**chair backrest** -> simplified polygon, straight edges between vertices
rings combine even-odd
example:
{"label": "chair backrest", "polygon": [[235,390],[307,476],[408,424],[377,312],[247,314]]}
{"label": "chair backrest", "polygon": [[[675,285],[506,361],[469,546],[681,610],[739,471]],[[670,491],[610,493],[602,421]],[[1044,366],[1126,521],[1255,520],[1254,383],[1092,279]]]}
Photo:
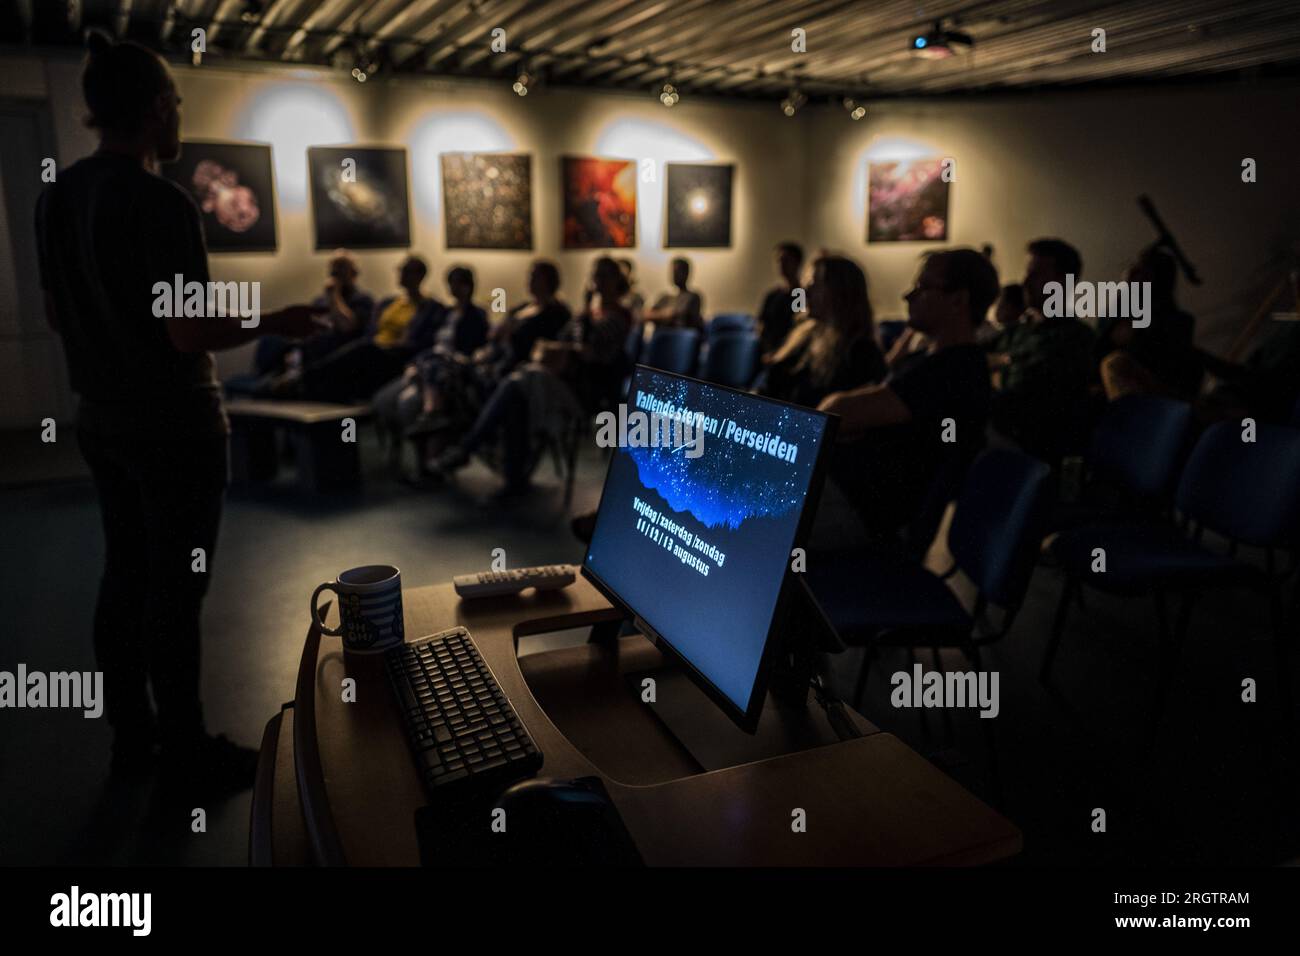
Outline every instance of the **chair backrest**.
{"label": "chair backrest", "polygon": [[756,372],[759,355],[759,337],[752,333],[731,332],[719,336],[710,343],[706,357],[703,378],[708,381],[736,388],[745,388],[749,386]]}
{"label": "chair backrest", "polygon": [[708,337],[712,339],[720,335],[739,332],[753,332],[755,328],[755,322],[753,316],[745,313],[722,313],[714,316],[707,326]]}
{"label": "chair backrest", "polygon": [[683,328],[661,328],[656,330],[648,345],[644,359],[644,364],[657,369],[679,374],[688,375],[693,371],[699,335],[698,330]]}
{"label": "chair backrest", "polygon": [[961,487],[948,536],[948,547],[958,567],[978,587],[980,596],[1007,610],[1018,609],[1031,576],[1047,511],[1050,470],[1045,463],[1015,450],[999,448],[986,450],[974,460]]}
{"label": "chair backrest", "polygon": [[1185,402],[1150,395],[1129,395],[1109,403],[1094,432],[1088,460],[1095,472],[1118,483],[1133,494],[1143,497],[1154,497],[1166,494],[1171,490],[1187,441],[1192,421],[1191,406]]}
{"label": "chair backrest", "polygon": [[1204,526],[1234,541],[1261,547],[1286,544],[1295,538],[1300,521],[1300,431],[1287,426],[1256,424],[1254,441],[1243,441],[1243,426],[1236,422],[1222,422],[1208,428],[1190,455],[1178,488],[1176,502],[1178,509]]}

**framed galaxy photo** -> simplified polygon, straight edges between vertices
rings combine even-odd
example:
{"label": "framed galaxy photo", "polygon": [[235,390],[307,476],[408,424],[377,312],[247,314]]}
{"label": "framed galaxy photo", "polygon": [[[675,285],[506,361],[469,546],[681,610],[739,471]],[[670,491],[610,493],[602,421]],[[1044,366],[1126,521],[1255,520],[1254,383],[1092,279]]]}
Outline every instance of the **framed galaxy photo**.
{"label": "framed galaxy photo", "polygon": [[352,248],[359,249],[406,248],[410,246],[410,229],[406,149],[344,146],[340,147],[310,147],[307,152],[316,249]]}
{"label": "framed galaxy photo", "polygon": [[562,157],[563,218],[563,249],[631,248],[636,246],[636,163],[632,160],[616,160],[582,157]]}
{"label": "framed galaxy photo", "polygon": [[868,170],[869,189],[867,241],[942,241],[948,238],[949,201],[950,183],[943,178],[943,158],[920,159],[886,162],[870,162]]}
{"label": "framed galaxy photo", "polygon": [[533,248],[531,210],[531,157],[525,154],[470,153],[443,153],[441,159],[446,248],[481,249],[529,249]]}
{"label": "framed galaxy photo", "polygon": [[162,175],[178,184],[192,196],[200,208],[207,248],[211,252],[274,252],[277,247],[277,236],[271,146],[262,144],[196,141],[184,141],[177,161],[161,166]]}
{"label": "framed galaxy photo", "polygon": [[734,166],[727,164],[706,164],[666,163],[666,186],[667,208],[664,244],[666,248],[685,247],[730,247],[731,241],[732,184]]}

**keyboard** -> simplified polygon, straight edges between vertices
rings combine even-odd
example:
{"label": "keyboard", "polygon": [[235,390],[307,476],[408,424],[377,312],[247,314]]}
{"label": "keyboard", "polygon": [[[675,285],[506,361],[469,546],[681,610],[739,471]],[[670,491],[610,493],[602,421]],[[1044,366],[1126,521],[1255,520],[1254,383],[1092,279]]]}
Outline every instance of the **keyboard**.
{"label": "keyboard", "polygon": [[537,772],[544,759],[475,645],[467,629],[456,627],[385,651],[387,670],[419,771],[430,796],[488,791]]}

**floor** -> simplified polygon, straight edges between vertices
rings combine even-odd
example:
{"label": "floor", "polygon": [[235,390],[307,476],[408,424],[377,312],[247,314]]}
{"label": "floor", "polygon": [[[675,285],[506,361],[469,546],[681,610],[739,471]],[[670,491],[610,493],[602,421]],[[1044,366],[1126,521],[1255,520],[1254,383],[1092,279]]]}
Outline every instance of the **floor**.
{"label": "floor", "polygon": [[[878,726],[896,733],[1018,824],[1025,833],[1025,851],[1014,864],[1274,864],[1300,856],[1300,756],[1278,731],[1272,653],[1259,600],[1244,594],[1208,595],[1198,607],[1191,637],[1158,722],[1154,715],[1156,658],[1153,606],[1089,595],[1085,612],[1075,609],[1050,686],[1035,676],[1060,586],[1054,571],[1040,567],[1015,628],[985,659],[1000,674],[1001,715],[990,722],[963,711],[946,723],[932,712],[896,710],[889,704],[889,674],[912,666],[905,651],[892,652],[875,665],[863,710]],[[451,489],[417,491],[387,476],[379,449],[365,447],[368,475],[364,494],[307,500],[287,484],[230,494],[204,619],[204,691],[209,728],[255,746],[267,719],[291,696],[311,588],[346,566],[382,561],[400,566],[406,587],[446,580],[453,573],[488,566],[494,548],[505,548],[508,566],[581,560],[582,548],[571,536],[558,482],[546,465],[539,494],[507,510],[479,503],[496,485],[490,473],[472,465]],[[197,833],[193,815],[168,813],[154,800],[152,783],[115,784],[107,773],[109,726],[69,711],[6,711],[0,743],[0,864],[244,864],[247,850],[249,794],[205,808],[205,828]],[[12,670],[19,660],[44,671],[92,668],[88,628],[103,550],[93,490],[69,468],[62,479],[0,489],[4,547],[0,551],[0,669]],[[606,460],[594,448],[581,459],[574,512],[597,503]],[[850,651],[832,660],[833,685],[846,696],[857,673],[861,651]],[[818,524],[834,534],[848,534],[831,498]],[[1241,680],[1257,677],[1260,701],[1241,702]],[[992,724],[998,774],[992,773],[986,726]],[[1106,833],[1092,830],[1094,809],[1106,810]],[[967,669],[959,654],[944,652],[945,667]]]}

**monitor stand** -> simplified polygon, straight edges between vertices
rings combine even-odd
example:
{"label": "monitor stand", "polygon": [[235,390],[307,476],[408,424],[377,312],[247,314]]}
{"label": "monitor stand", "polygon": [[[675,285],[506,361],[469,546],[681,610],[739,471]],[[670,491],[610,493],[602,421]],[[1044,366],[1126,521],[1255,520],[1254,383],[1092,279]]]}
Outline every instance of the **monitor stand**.
{"label": "monitor stand", "polygon": [[[645,704],[704,771],[711,771],[836,743],[841,739],[822,708],[810,700],[810,681],[818,669],[819,654],[843,650],[842,644],[801,575],[791,574],[780,633],[780,652],[772,671],[768,694],[754,735],[744,732],[674,664],[626,675],[631,692],[643,699],[646,678],[654,678],[655,702]],[[876,728],[860,717],[849,717],[861,734],[874,732]]]}

